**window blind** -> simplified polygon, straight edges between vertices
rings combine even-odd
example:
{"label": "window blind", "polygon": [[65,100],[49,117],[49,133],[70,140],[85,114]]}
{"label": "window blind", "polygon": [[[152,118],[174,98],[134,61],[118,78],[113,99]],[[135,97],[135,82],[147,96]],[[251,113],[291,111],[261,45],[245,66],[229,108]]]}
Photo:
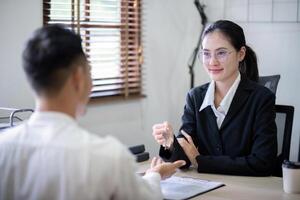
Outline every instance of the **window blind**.
{"label": "window blind", "polygon": [[142,74],[141,67],[142,61],[141,28],[141,0],[43,0],[43,17],[44,25],[57,23],[66,25],[81,35],[83,42],[83,47],[92,68],[92,72],[93,85],[91,97],[118,96],[127,97],[142,94]]}

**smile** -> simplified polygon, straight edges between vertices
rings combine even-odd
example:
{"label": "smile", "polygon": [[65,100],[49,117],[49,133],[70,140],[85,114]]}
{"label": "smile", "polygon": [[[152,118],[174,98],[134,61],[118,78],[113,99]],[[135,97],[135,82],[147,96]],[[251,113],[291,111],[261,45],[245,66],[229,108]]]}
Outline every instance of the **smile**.
{"label": "smile", "polygon": [[209,69],[208,68],[209,72],[214,73],[218,73],[224,70],[222,69]]}

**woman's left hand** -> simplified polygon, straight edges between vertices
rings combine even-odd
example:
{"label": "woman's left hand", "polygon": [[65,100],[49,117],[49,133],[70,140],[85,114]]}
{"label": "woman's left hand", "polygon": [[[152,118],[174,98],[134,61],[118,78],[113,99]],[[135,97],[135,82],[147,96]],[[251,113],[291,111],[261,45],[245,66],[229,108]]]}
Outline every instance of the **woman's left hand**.
{"label": "woman's left hand", "polygon": [[181,132],[184,136],[186,138],[177,138],[178,142],[191,162],[197,169],[198,166],[198,162],[197,164],[196,157],[200,154],[197,149],[193,142],[193,141],[190,135],[188,134],[183,130],[181,130]]}

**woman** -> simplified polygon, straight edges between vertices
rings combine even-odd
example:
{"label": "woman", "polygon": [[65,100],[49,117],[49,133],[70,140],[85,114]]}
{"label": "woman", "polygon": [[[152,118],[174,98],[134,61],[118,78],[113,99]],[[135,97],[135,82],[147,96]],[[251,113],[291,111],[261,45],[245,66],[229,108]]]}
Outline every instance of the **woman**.
{"label": "woman", "polygon": [[207,72],[211,79],[210,83],[191,89],[187,95],[180,131],[176,138],[173,134],[172,126],[166,122],[153,125],[153,135],[156,141],[162,146],[160,149],[160,156],[167,161],[172,161],[182,159],[186,160],[185,168],[187,168],[192,164],[200,173],[216,173],[242,175],[257,176],[269,176],[272,172],[272,166],[275,160],[277,152],[277,145],[274,103],[275,105],[275,97],[273,93],[266,88],[257,84],[258,74],[256,55],[252,49],[246,45],[243,29],[238,25],[230,21],[224,20],[220,20],[210,25],[204,32],[202,39],[202,46],[199,56]]}

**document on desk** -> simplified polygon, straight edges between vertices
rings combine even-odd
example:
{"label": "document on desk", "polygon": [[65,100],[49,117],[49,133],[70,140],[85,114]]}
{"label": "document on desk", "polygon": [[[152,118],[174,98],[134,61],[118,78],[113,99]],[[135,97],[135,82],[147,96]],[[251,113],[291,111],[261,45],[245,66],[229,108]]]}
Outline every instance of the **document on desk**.
{"label": "document on desk", "polygon": [[164,199],[169,200],[182,200],[189,199],[196,196],[210,191],[225,185],[223,184],[224,183],[211,181],[192,178],[173,176],[165,180],[161,181],[161,186]]}

